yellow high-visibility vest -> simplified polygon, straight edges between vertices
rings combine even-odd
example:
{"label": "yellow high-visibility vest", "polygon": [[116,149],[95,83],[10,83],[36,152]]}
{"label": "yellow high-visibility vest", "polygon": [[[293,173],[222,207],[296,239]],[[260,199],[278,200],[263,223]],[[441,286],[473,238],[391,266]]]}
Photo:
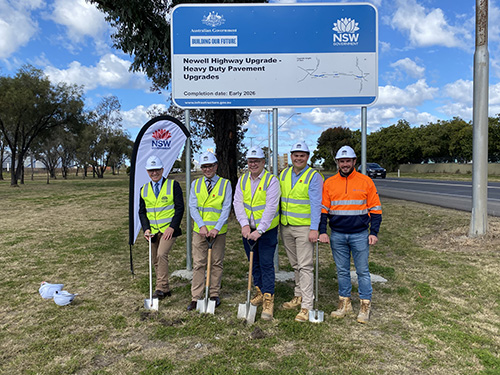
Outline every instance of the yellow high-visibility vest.
{"label": "yellow high-visibility vest", "polygon": [[153,189],[153,183],[146,183],[141,189],[141,196],[145,203],[147,212],[147,217],[150,223],[151,233],[155,234],[159,232],[163,233],[169,226],[175,213],[173,189],[174,181],[172,180],[166,179],[159,193],[158,197],[155,196]]}
{"label": "yellow high-visibility vest", "polygon": [[[226,193],[226,188],[229,181],[226,179],[219,177],[217,182],[209,195],[206,185],[206,180],[204,176],[203,178],[196,179],[195,184],[195,192],[197,199],[198,207],[198,211],[204,222],[204,223],[209,231],[214,228],[220,218]],[[223,234],[227,232],[227,220],[218,233]],[[193,231],[199,233],[199,227],[195,221]]]}
{"label": "yellow high-visibility vest", "polygon": [[[258,186],[252,198],[250,175],[250,171],[243,175],[240,181],[240,185],[243,195],[243,202],[246,214],[249,220],[252,214],[258,228],[258,226],[261,220],[266,205],[267,189],[271,183],[272,174],[265,170],[264,173]],[[279,223],[279,211],[277,206],[275,215],[270,226],[267,230],[268,231],[275,228]]]}
{"label": "yellow high-visibility vest", "polygon": [[292,189],[292,179],[293,167],[289,167],[282,171],[280,175],[281,199],[281,219],[280,221],[282,225],[309,226],[311,225],[311,212],[309,192],[310,183],[314,175],[319,172],[310,167],[308,165]]}

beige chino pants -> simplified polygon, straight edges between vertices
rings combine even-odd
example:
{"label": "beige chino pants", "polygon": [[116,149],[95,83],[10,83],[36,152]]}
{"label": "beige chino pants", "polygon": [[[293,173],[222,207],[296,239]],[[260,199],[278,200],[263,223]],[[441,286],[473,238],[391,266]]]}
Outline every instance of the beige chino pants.
{"label": "beige chino pants", "polygon": [[[208,253],[208,244],[204,236],[202,236],[195,232],[193,232],[192,242],[193,276],[191,289],[192,297],[192,301],[196,301],[202,299],[205,286],[205,272],[207,267]],[[209,284],[209,297],[218,297],[220,292],[221,282],[223,270],[223,262],[225,250],[226,234],[219,234],[216,239],[212,247],[211,264],[211,274]]]}
{"label": "beige chino pants", "polygon": [[168,240],[164,240],[162,237],[163,233],[158,233],[156,242],[151,244],[152,254],[152,258],[154,265],[156,276],[156,290],[159,290],[165,293],[169,291],[168,268],[168,257],[169,253],[175,242],[176,238],[172,238]]}
{"label": "beige chino pants", "polygon": [[290,264],[294,270],[295,282],[294,296],[302,296],[302,301],[301,308],[305,308],[309,310],[313,310],[313,283],[314,279],[313,272],[314,271],[313,260],[314,248],[313,243],[309,242],[308,238],[310,230],[310,226],[302,226],[280,225],[281,236]]}

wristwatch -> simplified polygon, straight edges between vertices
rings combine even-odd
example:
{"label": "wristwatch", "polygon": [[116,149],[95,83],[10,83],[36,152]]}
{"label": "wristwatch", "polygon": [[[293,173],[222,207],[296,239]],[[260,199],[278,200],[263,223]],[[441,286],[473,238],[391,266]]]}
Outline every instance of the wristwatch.
{"label": "wristwatch", "polygon": [[261,236],[264,232],[262,230],[257,230],[257,231]]}

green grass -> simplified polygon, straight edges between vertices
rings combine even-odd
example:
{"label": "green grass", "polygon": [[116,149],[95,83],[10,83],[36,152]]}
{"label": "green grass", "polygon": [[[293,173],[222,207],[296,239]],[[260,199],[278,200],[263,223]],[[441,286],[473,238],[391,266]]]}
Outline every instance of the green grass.
{"label": "green grass", "polygon": [[[238,304],[245,301],[247,263],[236,221],[231,217],[221,294],[222,304],[213,316],[186,312],[190,296],[190,282],[171,276],[172,297],[160,302],[160,311],[152,312],[143,309],[143,300],[148,296],[147,244],[139,237],[133,249],[135,277],[130,275],[128,236],[128,182],[127,177],[106,175],[104,179],[81,178],[59,179],[46,184],[44,175],[18,188],[11,188],[8,181],[0,181],[0,201],[2,216],[0,223],[0,298],[0,374],[342,374],[500,374],[500,281],[499,277],[500,219],[489,218],[489,234],[479,239],[467,239],[470,214],[403,201],[383,199],[383,220],[378,244],[371,248],[370,271],[387,279],[386,284],[374,284],[372,319],[368,325],[359,325],[353,317],[335,321],[329,315],[338,303],[336,269],[328,246],[320,245],[320,309],[325,311],[325,321],[320,324],[294,322],[295,311],[281,309],[281,304],[293,296],[293,282],[276,282],[275,320],[269,322],[260,320],[260,308],[254,325],[249,326],[236,318]],[[40,297],[38,287],[44,281],[65,283],[65,289],[79,294],[71,305],[62,307]],[[177,241],[170,255],[171,272],[185,268],[186,239],[184,234]],[[280,245],[280,270],[291,271],[284,250]],[[353,304],[355,311],[360,307],[355,286]],[[183,176],[177,177],[184,188]]]}

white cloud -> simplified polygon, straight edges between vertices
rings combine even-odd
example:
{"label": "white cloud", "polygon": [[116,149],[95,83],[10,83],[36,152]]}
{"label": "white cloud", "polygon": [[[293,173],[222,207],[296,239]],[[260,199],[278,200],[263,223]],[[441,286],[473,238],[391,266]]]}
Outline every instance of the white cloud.
{"label": "white cloud", "polygon": [[421,78],[423,77],[425,72],[425,68],[421,66],[420,66],[414,61],[409,58],[405,58],[397,61],[389,65],[405,73],[411,77],[414,78]]}
{"label": "white cloud", "polygon": [[30,11],[39,8],[45,4],[41,0],[27,1],[14,1],[0,0],[0,59],[5,59],[9,57],[21,47],[27,44],[30,40],[38,31],[38,25],[31,17]]}
{"label": "white cloud", "polygon": [[473,81],[459,79],[452,83],[445,85],[444,90],[443,89],[445,95],[448,96],[455,101],[458,101],[464,103],[472,103],[473,87]]}
{"label": "white cloud", "polygon": [[425,8],[415,0],[398,0],[397,3],[398,8],[393,17],[392,22],[393,27],[399,30],[409,34],[410,43],[414,46],[421,47],[436,46],[434,45],[449,47],[464,47],[461,39],[470,39],[470,36],[466,28],[453,26],[448,23],[443,12],[440,8],[429,10]]}
{"label": "white cloud", "polygon": [[155,107],[165,111],[168,109],[168,106],[164,104],[154,104],[147,107],[140,105],[130,110],[126,111],[122,111],[121,113],[123,120],[123,124],[124,128],[129,129],[141,129],[143,125],[145,125],[151,118],[149,117],[147,112],[151,110]]}
{"label": "white cloud", "polygon": [[319,108],[315,108],[308,113],[305,113],[301,116],[312,124],[319,126],[326,129],[327,128],[341,126],[345,126],[346,120],[345,116],[345,112],[340,110],[335,109]]}
{"label": "white cloud", "polygon": [[84,37],[88,36],[97,40],[108,27],[108,25],[104,18],[104,14],[97,9],[94,4],[91,4],[84,0],[55,0],[53,6],[53,11],[49,18],[58,24],[65,26],[67,29],[68,38],[73,42],[81,42]]}
{"label": "white cloud", "polygon": [[435,96],[439,88],[429,87],[424,79],[420,79],[416,83],[409,85],[403,89],[390,85],[379,87],[379,98],[375,105],[376,106],[389,106],[394,105],[415,107],[420,105],[427,100],[432,100]]}
{"label": "white cloud", "polygon": [[77,61],[73,61],[65,71],[51,66],[45,67],[45,72],[53,82],[65,82],[84,86],[85,90],[92,90],[98,87],[103,87],[116,89],[120,88],[149,90],[150,84],[147,80],[145,75],[141,73],[133,73],[129,72],[130,62],[122,59],[113,54],[107,54],[100,59],[96,66],[87,67],[82,65]]}

